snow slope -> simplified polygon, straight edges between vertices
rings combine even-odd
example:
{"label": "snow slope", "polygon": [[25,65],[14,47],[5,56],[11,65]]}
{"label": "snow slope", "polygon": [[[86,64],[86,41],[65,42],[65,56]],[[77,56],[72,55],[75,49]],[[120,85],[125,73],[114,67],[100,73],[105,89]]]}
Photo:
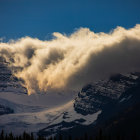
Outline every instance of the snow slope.
{"label": "snow slope", "polygon": [[[74,100],[70,101],[66,104],[60,106],[49,109],[44,110],[39,112],[29,113],[17,113],[5,115],[0,116],[0,128],[10,132],[11,131],[15,133],[15,134],[19,134],[23,132],[24,130],[30,132],[38,132],[39,130],[44,128],[44,127],[53,125],[58,124],[64,121],[66,122],[70,122],[74,121],[78,119],[83,119],[82,125],[87,125],[94,122],[97,118],[98,114],[102,113],[99,110],[97,113],[90,115],[84,116],[80,114],[76,113],[73,107],[73,101]],[[63,127],[62,129],[64,129]]]}

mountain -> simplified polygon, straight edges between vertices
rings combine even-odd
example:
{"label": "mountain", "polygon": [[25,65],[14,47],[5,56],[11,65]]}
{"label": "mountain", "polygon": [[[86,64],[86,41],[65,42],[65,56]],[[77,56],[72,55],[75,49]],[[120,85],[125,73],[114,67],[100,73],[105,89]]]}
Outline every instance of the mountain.
{"label": "mountain", "polygon": [[36,93],[38,94],[27,95],[27,90],[22,86],[22,82],[24,82],[20,79],[17,79],[12,73],[12,72],[8,67],[8,63],[2,58],[0,58],[0,129],[4,129],[7,132],[11,132],[11,131],[16,134],[19,134],[24,132],[22,131],[32,132],[36,132],[40,129],[45,128],[46,124],[51,123],[65,111],[69,106],[73,106],[73,101],[75,97],[76,93],[76,92],[72,90],[68,91],[54,92],[49,92],[40,94]]}
{"label": "mountain", "polygon": [[100,80],[96,82],[85,85],[79,92],[71,90],[66,91],[45,93],[39,94],[35,94],[28,96],[27,91],[22,85],[22,79],[17,79],[12,73],[4,59],[0,59],[0,124],[0,129],[4,129],[6,132],[12,132],[16,134],[20,134],[24,131],[30,132],[34,132],[35,135],[39,135],[47,137],[61,134],[65,136],[70,135],[75,136],[81,136],[85,134],[85,132],[94,137],[97,135],[99,129],[102,128],[104,132],[108,134],[111,133],[115,135],[116,131],[121,131],[126,130],[126,133],[131,131],[132,129],[136,129],[137,134],[138,132],[140,124],[139,122],[140,118],[139,104],[140,106],[140,73],[120,74],[113,75],[109,79],[105,80]]}
{"label": "mountain", "polygon": [[[78,94],[74,101],[73,106],[75,113],[79,114],[79,119],[77,120],[72,121],[68,122],[67,119],[62,119],[60,123],[57,123],[40,130],[38,133],[40,135],[47,136],[53,134],[60,134],[66,137],[66,136],[71,135],[75,137],[84,136],[85,133],[89,133],[87,134],[94,137],[97,135],[99,129],[102,128],[106,130],[106,127],[110,126],[115,120],[115,118],[120,119],[121,115],[123,115],[122,112],[128,112],[126,111],[130,109],[129,108],[134,106],[134,108],[131,112],[136,112],[135,109],[139,110],[135,108],[135,105],[140,103],[139,93],[140,89],[140,73],[130,73],[132,74],[123,75],[119,74],[111,76],[109,80],[99,81],[95,83],[89,84],[83,87],[81,91]],[[72,117],[69,110],[68,109],[65,116],[73,118]],[[127,121],[127,116],[126,113],[123,119]],[[140,117],[133,113],[131,116],[136,117]],[[111,127],[108,131],[113,130]],[[135,121],[132,118],[131,122]],[[88,119],[89,123],[86,124],[86,123]],[[96,113],[96,117],[94,116]]]}

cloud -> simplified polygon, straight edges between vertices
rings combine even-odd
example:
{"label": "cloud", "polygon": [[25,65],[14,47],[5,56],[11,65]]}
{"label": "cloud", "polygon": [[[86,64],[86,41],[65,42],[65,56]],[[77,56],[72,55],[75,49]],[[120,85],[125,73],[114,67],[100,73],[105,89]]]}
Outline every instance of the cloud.
{"label": "cloud", "polygon": [[0,43],[0,56],[4,57],[9,63],[9,67],[13,69],[13,74],[19,78],[22,78],[26,84],[24,86],[28,89],[28,93],[31,94],[37,92],[47,92],[48,90],[67,89],[78,89],[89,82],[93,82],[99,79],[103,79],[108,77],[113,74],[118,73],[126,73],[136,71],[140,71],[140,25],[136,25],[135,27],[127,30],[121,27],[118,27],[114,30],[109,33],[95,33],[91,31],[87,28],[81,28],[69,36],[58,33],[53,33],[54,39],[46,41],[42,41],[36,38],[32,38],[28,37],[21,38],[15,41],[14,40],[6,43]]}

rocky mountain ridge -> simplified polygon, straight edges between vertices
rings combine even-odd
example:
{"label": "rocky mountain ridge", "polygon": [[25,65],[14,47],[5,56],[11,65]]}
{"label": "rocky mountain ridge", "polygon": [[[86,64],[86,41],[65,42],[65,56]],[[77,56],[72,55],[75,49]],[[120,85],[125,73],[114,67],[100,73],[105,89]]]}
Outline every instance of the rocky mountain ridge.
{"label": "rocky mountain ridge", "polygon": [[95,83],[91,84],[89,84],[83,87],[81,91],[79,92],[77,97],[76,97],[74,105],[75,111],[84,115],[96,113],[97,111],[102,110],[103,106],[108,103],[116,101],[122,94],[123,93],[130,88],[132,88],[137,82],[137,80],[140,75],[139,73],[130,73],[132,74],[124,75],[118,74],[111,76],[109,80],[101,80]]}

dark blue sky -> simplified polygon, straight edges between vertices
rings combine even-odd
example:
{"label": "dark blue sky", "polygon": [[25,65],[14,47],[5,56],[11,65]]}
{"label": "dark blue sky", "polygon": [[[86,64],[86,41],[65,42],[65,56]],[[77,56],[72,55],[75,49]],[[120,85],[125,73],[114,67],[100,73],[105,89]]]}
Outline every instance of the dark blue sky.
{"label": "dark blue sky", "polygon": [[51,33],[56,32],[66,33],[68,34],[72,32],[76,29],[82,27],[87,27],[96,32],[101,32],[99,31],[107,32],[116,27],[117,26],[122,26],[126,28],[132,27],[136,24],[140,23],[140,0],[70,0],[13,0],[0,0],[0,37],[5,37],[7,40],[13,38],[13,39],[21,37],[26,36],[36,37],[42,39],[46,39],[50,37]]}

